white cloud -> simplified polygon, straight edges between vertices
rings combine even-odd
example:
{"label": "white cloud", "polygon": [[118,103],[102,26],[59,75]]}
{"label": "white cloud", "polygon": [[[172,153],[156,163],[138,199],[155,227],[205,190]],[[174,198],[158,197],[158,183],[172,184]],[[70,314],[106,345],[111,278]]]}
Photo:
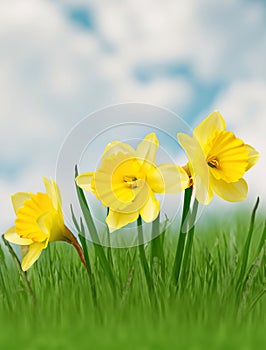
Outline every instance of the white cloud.
{"label": "white cloud", "polygon": [[116,103],[126,100],[133,100],[170,105],[173,101],[183,107],[191,95],[191,87],[184,79],[172,81],[165,80],[152,82],[144,86],[134,80],[129,63],[111,56],[105,53],[100,41],[92,34],[75,27],[58,7],[50,1],[18,1],[14,0],[8,3],[0,2],[0,40],[1,54],[0,61],[1,117],[1,141],[0,154],[2,166],[8,163],[14,168],[19,168],[15,175],[10,173],[10,177],[1,179],[1,225],[10,220],[10,211],[6,212],[4,208],[9,202],[9,193],[37,187],[40,182],[40,175],[53,175],[57,153],[64,137],[74,123],[84,117],[87,113],[111,103]]}
{"label": "white cloud", "polygon": [[[237,0],[212,2],[201,0],[191,0],[184,3],[170,0],[158,1],[112,1],[108,0],[96,1],[76,0],[78,1],[13,0],[8,2],[0,1],[0,54],[1,124],[0,155],[2,166],[7,161],[19,168],[17,177],[4,178],[0,180],[1,205],[1,226],[9,221],[11,213],[5,210],[9,202],[8,193],[20,190],[39,188],[41,175],[52,175],[55,165],[56,155],[65,135],[73,125],[88,113],[112,103],[127,101],[146,102],[173,108],[181,113],[189,105],[194,103],[195,87],[187,77],[171,77],[157,76],[143,84],[134,77],[134,70],[140,63],[148,66],[153,63],[184,63],[189,66],[195,77],[202,82],[210,82],[222,81],[232,87],[217,100],[231,121],[231,114],[236,116],[232,96],[245,104],[244,113],[249,105],[257,106],[261,103],[260,86],[257,82],[258,77],[262,75],[264,66],[262,38],[263,28],[263,13],[259,4]],[[95,25],[95,32],[89,32],[71,23],[64,10],[65,6],[75,6],[79,4],[88,7],[93,13]],[[238,85],[234,81],[244,77],[247,83]],[[251,78],[254,82],[253,88],[247,87]],[[264,113],[264,106],[254,114]],[[263,148],[263,138],[258,148]],[[19,165],[23,161],[24,166]]]}
{"label": "white cloud", "polygon": [[[114,2],[106,0],[91,5],[95,13],[100,34],[114,49],[117,59],[134,64],[141,62],[182,62],[191,66],[194,73],[197,77],[211,81],[216,79],[225,80],[246,76],[260,76],[263,72],[264,62],[262,46],[264,22],[262,4],[247,2],[241,0],[225,1],[221,0],[213,2],[202,0],[192,0],[184,2],[179,2],[170,0],[162,1],[122,1]],[[253,65],[254,59],[257,64]]]}

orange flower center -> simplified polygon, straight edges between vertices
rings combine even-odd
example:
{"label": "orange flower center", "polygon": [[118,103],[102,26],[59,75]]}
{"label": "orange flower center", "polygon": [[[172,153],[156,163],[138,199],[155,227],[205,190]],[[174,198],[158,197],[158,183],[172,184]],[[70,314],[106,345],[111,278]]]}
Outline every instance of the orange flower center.
{"label": "orange flower center", "polygon": [[134,176],[124,176],[124,179],[123,180],[129,188],[134,189],[138,187],[137,181],[138,179]]}
{"label": "orange flower center", "polygon": [[221,169],[221,167],[218,160],[215,155],[213,156],[211,156],[207,158],[207,164],[212,168]]}

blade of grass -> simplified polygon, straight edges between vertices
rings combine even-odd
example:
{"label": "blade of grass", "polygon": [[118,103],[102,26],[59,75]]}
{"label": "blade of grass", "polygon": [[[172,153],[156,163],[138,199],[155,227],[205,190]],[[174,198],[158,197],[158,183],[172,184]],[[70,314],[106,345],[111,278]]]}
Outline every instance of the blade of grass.
{"label": "blade of grass", "polygon": [[27,274],[25,271],[23,271],[19,260],[11,245],[9,243],[4,237],[4,235],[2,235],[2,239],[5,245],[8,249],[8,250],[17,266],[18,269],[23,280],[25,286],[34,304],[36,303],[36,297],[33,289],[28,279]]}
{"label": "blade of grass", "polygon": [[1,245],[0,246],[0,285],[3,289],[5,293],[5,301],[7,302],[8,310],[12,310],[12,304],[10,298],[10,294],[9,296],[8,290],[4,276],[4,273],[7,277],[8,276],[7,272],[7,268],[5,256],[4,252]]}
{"label": "blade of grass", "polygon": [[85,232],[84,225],[82,219],[80,219],[81,234],[80,232],[79,237],[84,252],[84,256],[87,263],[87,269],[90,281],[91,288],[93,300],[95,306],[98,306],[97,295],[95,278],[91,268],[91,266],[88,252],[87,245],[85,237]]}
{"label": "blade of grass", "polygon": [[266,239],[266,222],[265,220],[264,227],[262,234],[261,239],[258,246],[257,255],[259,254],[265,243]]}
{"label": "blade of grass", "polygon": [[262,264],[264,256],[265,256],[265,252],[264,248],[263,248],[260,253],[257,257],[253,263],[250,267],[247,274],[246,275],[245,280],[243,283],[243,293],[241,303],[244,305],[246,305],[247,299],[251,291],[255,279],[258,274]]}
{"label": "blade of grass", "polygon": [[136,250],[133,256],[131,266],[128,275],[125,287],[123,288],[121,301],[121,305],[123,305],[124,304],[129,291],[129,289],[131,285],[134,273],[135,267],[135,262],[136,254],[137,250]]}
{"label": "blade of grass", "polygon": [[252,311],[252,310],[258,302],[263,296],[265,293],[266,295],[266,284],[264,284],[264,286],[257,294],[253,299],[251,303],[250,304],[248,311],[248,313]]}
{"label": "blade of grass", "polygon": [[1,264],[6,270],[7,268],[6,261],[4,252],[1,245],[0,246],[0,258]]}
{"label": "blade of grass", "polygon": [[241,263],[240,271],[238,279],[237,286],[238,290],[241,288],[245,274],[248,262],[250,248],[252,237],[254,231],[254,227],[256,215],[256,212],[258,208],[259,202],[259,197],[258,197],[252,212],[249,229],[245,244],[243,249]]}
{"label": "blade of grass", "polygon": [[[116,287],[115,280],[110,264],[109,264],[107,259],[103,248],[100,244],[98,235],[92,216],[88,205],[84,194],[82,189],[76,185],[76,189],[78,198],[84,217],[87,227],[91,235],[95,252],[98,257],[102,267],[105,272],[107,277],[114,296],[116,296]],[[75,170],[75,177],[79,176],[78,175],[78,170],[76,165]]]}
{"label": "blade of grass", "polygon": [[138,238],[139,244],[138,249],[139,247],[139,253],[141,262],[145,276],[148,288],[151,301],[154,299],[154,287],[152,278],[147,260],[144,247],[143,240],[143,235],[142,220],[140,215],[137,220]]}
{"label": "blade of grass", "polygon": [[178,287],[178,283],[180,274],[183,255],[186,237],[187,233],[187,229],[184,226],[184,224],[189,212],[190,205],[192,193],[192,186],[185,190],[184,197],[183,210],[182,214],[181,225],[179,234],[179,238],[176,251],[174,264],[173,269],[173,281],[176,287],[177,289]]}

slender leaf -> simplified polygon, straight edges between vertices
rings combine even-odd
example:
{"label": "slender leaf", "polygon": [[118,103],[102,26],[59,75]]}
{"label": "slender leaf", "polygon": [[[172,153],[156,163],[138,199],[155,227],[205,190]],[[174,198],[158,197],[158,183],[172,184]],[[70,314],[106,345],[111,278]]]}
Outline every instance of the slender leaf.
{"label": "slender leaf", "polygon": [[[103,248],[100,244],[99,238],[91,213],[84,194],[82,189],[76,185],[76,189],[78,198],[84,217],[87,227],[90,233],[92,239],[95,252],[98,257],[103,269],[105,272],[114,295],[116,295],[116,287],[115,280],[110,264],[109,264],[107,259]],[[75,175],[77,178],[78,174],[77,165],[75,171]]]}
{"label": "slender leaf", "polygon": [[265,243],[266,239],[266,222],[265,220],[264,227],[262,234],[261,239],[258,246],[257,255],[259,254]]}
{"label": "slender leaf", "polygon": [[243,249],[241,263],[240,271],[238,279],[237,287],[240,288],[241,285],[245,274],[248,262],[250,248],[252,237],[254,230],[254,226],[255,222],[256,212],[258,208],[259,202],[259,196],[256,201],[255,205],[252,212],[249,229],[245,244]]}

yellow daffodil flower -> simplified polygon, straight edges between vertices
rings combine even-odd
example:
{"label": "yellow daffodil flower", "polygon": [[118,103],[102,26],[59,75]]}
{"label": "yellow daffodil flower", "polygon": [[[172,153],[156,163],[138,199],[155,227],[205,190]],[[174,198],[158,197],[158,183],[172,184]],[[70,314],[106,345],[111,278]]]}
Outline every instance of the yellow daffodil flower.
{"label": "yellow daffodil flower", "polygon": [[40,193],[34,194],[27,192],[20,192],[10,196],[16,216],[15,225],[5,232],[4,236],[7,241],[20,245],[22,249],[22,269],[25,271],[29,269],[39,257],[43,249],[46,248],[49,242],[60,241],[65,241],[72,244],[77,250],[83,263],[85,263],[83,252],[76,239],[70,231],[64,224],[60,191],[57,185],[53,180],[49,181],[43,177],[44,184],[46,189],[46,193]]}
{"label": "yellow daffodil flower", "polygon": [[255,165],[259,158],[259,154],[255,149],[238,138],[230,131],[226,131],[226,124],[222,116],[218,111],[214,111],[199,125],[194,129],[192,137],[182,133],[177,135],[180,144],[186,152],[189,162],[185,168],[188,174],[191,178],[191,184],[194,184],[196,189],[196,197],[199,202],[206,205],[210,203],[215,193],[225,200],[232,202],[239,202],[246,198],[248,190],[248,186],[246,182],[243,178],[244,173]]}
{"label": "yellow daffodil flower", "polygon": [[127,144],[116,141],[107,145],[104,152],[101,165],[97,168],[96,172],[90,172],[82,174],[76,177],[76,182],[79,187],[96,195],[105,207],[110,208],[106,221],[111,232],[124,226],[137,220],[140,214],[144,222],[152,222],[158,216],[160,209],[160,202],[155,198],[155,193],[176,193],[180,192],[188,186],[189,177],[183,169],[175,164],[167,163],[156,166],[155,164],[157,151],[159,143],[155,134],[151,133],[146,136],[142,142],[140,142],[136,149]]}

